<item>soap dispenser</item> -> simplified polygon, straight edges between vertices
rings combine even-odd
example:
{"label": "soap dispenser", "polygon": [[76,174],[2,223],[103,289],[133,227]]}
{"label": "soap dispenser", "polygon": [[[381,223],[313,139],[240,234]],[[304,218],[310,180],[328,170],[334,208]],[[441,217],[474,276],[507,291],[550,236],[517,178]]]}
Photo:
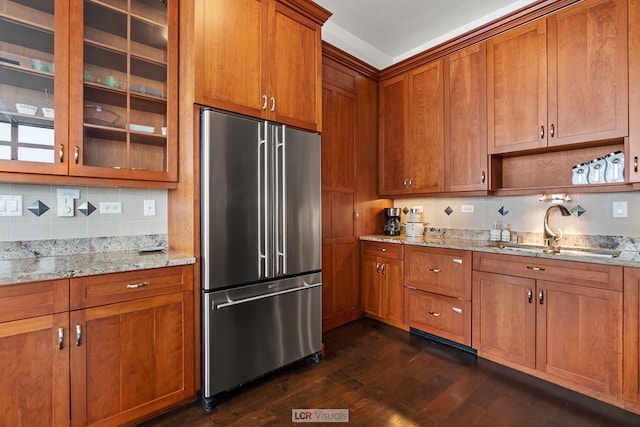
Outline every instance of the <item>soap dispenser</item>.
{"label": "soap dispenser", "polygon": [[511,239],[511,234],[508,223],[506,224],[504,229],[502,230],[501,237],[501,241],[504,242],[509,242]]}
{"label": "soap dispenser", "polygon": [[490,241],[500,241],[501,237],[501,234],[499,229],[497,223],[495,223],[494,222],[493,227],[490,231]]}

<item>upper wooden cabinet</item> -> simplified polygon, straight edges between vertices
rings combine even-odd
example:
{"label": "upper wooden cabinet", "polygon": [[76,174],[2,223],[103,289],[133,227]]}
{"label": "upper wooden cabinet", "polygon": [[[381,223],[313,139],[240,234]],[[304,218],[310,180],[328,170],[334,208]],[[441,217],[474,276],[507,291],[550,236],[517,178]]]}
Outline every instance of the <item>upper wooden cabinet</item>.
{"label": "upper wooden cabinet", "polygon": [[[640,117],[640,31],[628,31],[629,45],[629,117],[634,118]],[[625,167],[628,181],[635,183],[634,188],[638,188],[640,181],[640,120],[629,120],[629,135],[627,157],[627,167]],[[640,1],[636,0],[632,0],[628,2],[628,28],[636,29],[640,28]]]}
{"label": "upper wooden cabinet", "polygon": [[161,2],[111,0],[107,1],[75,0],[71,2],[70,57],[70,101],[69,175],[147,180],[175,181],[177,176],[177,1]]}
{"label": "upper wooden cabinet", "polygon": [[443,163],[444,143],[444,91],[443,60],[438,60],[381,83],[380,94],[380,139],[380,195],[397,195],[411,193],[422,193],[439,192],[444,190],[444,167]]}
{"label": "upper wooden cabinet", "polygon": [[65,175],[69,172],[66,160],[68,151],[68,123],[66,119],[68,100],[68,70],[66,65],[68,58],[69,3],[64,1],[44,0],[18,1],[0,0],[0,170],[8,172],[24,172]]}
{"label": "upper wooden cabinet", "polygon": [[588,0],[543,19],[524,25],[488,41],[488,133],[489,153],[494,154],[626,137],[628,133],[627,46],[627,2],[623,0]]}
{"label": "upper wooden cabinet", "polygon": [[452,192],[487,190],[489,185],[487,147],[486,88],[486,44],[480,43],[448,56],[444,60],[444,108],[445,114],[444,145],[444,183],[445,191]]}
{"label": "upper wooden cabinet", "polygon": [[322,89],[321,70],[322,62],[321,39],[321,26],[331,14],[308,0],[197,0],[195,12],[196,36],[195,47],[195,102],[202,104],[275,121],[310,130],[321,130],[321,103]]}

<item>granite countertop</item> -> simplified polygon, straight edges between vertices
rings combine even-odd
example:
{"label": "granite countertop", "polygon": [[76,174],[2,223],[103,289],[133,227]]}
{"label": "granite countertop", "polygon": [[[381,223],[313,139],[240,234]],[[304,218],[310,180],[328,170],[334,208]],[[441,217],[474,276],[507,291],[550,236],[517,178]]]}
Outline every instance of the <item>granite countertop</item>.
{"label": "granite countertop", "polygon": [[439,236],[414,237],[378,235],[360,236],[361,240],[420,246],[467,250],[479,252],[485,252],[552,259],[585,262],[633,267],[640,267],[640,252],[635,241],[630,243],[626,241],[624,245],[618,245],[615,249],[620,250],[620,255],[613,258],[609,258],[584,255],[571,255],[523,252],[501,248],[493,242],[487,240],[467,238]]}
{"label": "granite countertop", "polygon": [[167,248],[166,236],[142,236],[134,239],[120,238],[79,239],[21,242],[7,242],[0,245],[0,286],[14,284],[103,274],[191,264],[195,263],[195,257],[169,248],[150,252],[140,252],[145,248]]}

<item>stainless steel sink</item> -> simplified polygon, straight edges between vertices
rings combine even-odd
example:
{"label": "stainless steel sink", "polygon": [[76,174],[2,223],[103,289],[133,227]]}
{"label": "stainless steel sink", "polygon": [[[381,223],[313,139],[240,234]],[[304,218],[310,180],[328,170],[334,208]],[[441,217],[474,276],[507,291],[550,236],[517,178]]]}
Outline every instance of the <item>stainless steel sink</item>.
{"label": "stainless steel sink", "polygon": [[566,247],[560,246],[555,249],[551,247],[543,245],[531,244],[507,243],[501,243],[498,242],[490,244],[490,246],[511,251],[546,254],[555,254],[571,256],[599,257],[604,258],[614,258],[620,256],[620,251],[615,250],[590,248],[570,247]]}

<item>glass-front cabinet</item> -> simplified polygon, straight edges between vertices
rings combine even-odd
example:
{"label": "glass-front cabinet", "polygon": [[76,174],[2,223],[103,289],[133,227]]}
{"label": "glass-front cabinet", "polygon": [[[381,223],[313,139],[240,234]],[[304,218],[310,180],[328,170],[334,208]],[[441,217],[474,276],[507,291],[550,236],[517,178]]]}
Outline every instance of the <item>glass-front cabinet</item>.
{"label": "glass-front cabinet", "polygon": [[[68,79],[67,75],[69,3],[65,0],[0,0],[0,171],[5,172],[28,172],[52,174],[67,174],[67,148],[68,132],[66,116],[68,97]],[[62,119],[53,121],[56,116],[62,115]]]}
{"label": "glass-front cabinet", "polygon": [[176,107],[177,77],[173,75],[177,64],[177,0],[72,0],[71,22],[81,22],[76,26],[72,25],[70,31],[70,97],[73,101],[70,105],[70,154],[69,171],[70,175],[149,180],[176,180],[176,146],[177,122]]}

